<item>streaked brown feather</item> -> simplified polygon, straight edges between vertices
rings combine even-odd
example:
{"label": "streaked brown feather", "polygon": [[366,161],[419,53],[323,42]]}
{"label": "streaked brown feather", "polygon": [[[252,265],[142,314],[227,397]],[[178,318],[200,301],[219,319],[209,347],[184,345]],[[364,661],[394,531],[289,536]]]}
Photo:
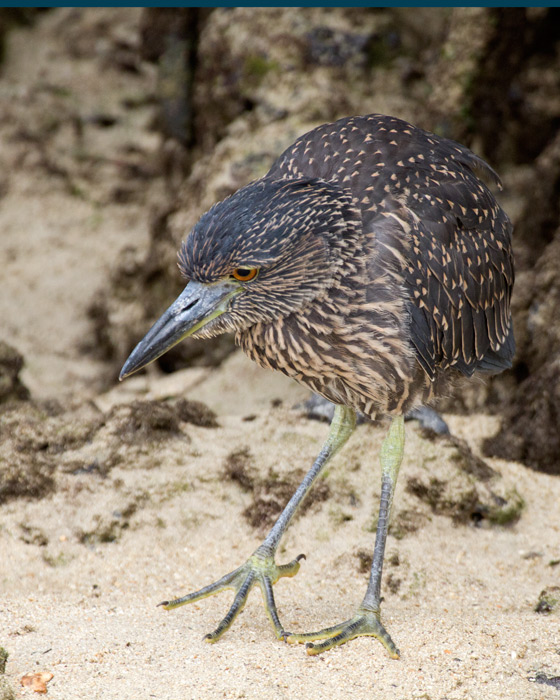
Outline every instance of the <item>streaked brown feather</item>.
{"label": "streaked brown feather", "polygon": [[[278,159],[268,176],[281,177],[320,177],[351,189],[356,205],[361,208],[365,232],[372,229],[379,239],[389,229],[395,245],[406,248],[409,264],[401,267],[408,302],[412,305],[411,338],[421,365],[432,379],[438,371],[454,366],[467,375],[479,368],[487,351],[498,352],[511,332],[510,299],[514,277],[511,244],[511,223],[488,188],[476,175],[477,170],[499,183],[497,175],[487,164],[463,146],[430,134],[397,119],[371,114],[325,125],[302,137]],[[378,216],[379,212],[395,211],[396,203],[401,206],[401,227],[396,229]],[[327,153],[329,159],[309,161],[318,150]],[[503,368],[509,365],[511,352],[506,351],[503,358]],[[359,154],[360,165],[356,165],[353,154]]]}
{"label": "streaked brown feather", "polygon": [[179,262],[185,276],[208,283],[228,274],[237,266],[262,268],[260,274],[232,304],[231,312],[202,330],[200,336],[233,329],[243,350],[260,364],[283,372],[335,402],[347,404],[371,416],[378,412],[397,413],[429,397],[450,368],[469,375],[477,369],[498,371],[509,365],[513,351],[510,304],[513,275],[510,222],[477,172],[500,183],[495,171],[466,148],[391,117],[372,115],[328,123],[302,136],[278,158],[265,178],[247,187],[207,212],[184,243]]}

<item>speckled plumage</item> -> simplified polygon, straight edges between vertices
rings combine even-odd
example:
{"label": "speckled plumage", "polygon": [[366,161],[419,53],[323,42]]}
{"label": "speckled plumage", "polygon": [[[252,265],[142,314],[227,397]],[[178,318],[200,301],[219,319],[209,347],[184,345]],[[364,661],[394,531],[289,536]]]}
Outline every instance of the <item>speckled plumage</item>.
{"label": "speckled plumage", "polygon": [[[443,381],[458,373],[469,375],[476,370],[497,371],[509,366],[514,347],[510,313],[510,297],[513,280],[510,221],[474,170],[498,179],[491,169],[466,148],[386,116],[353,117],[325,125],[304,135],[276,161],[268,174],[215,206],[200,219],[183,244],[178,262],[189,283],[136,347],[121,370],[121,379],[146,365],[188,335],[206,337],[231,330],[246,353],[261,365],[284,372],[336,403],[328,437],[313,464],[262,543],[243,565],[202,589],[161,604],[170,610],[231,588],[236,593],[228,613],[206,639],[215,642],[231,627],[254,585],[261,588],[265,607],[278,639],[306,644],[308,653],[317,654],[361,636],[377,637],[394,659],[400,654],[381,620],[381,579],[391,506],[404,449],[405,434],[403,412],[430,397]],[[380,449],[381,487],[378,521],[369,582],[362,602],[352,618],[317,632],[291,634],[281,625],[272,588],[277,579],[297,574],[303,554],[280,566],[275,559],[280,541],[297,509],[331,458],[340,450],[355,429],[357,410],[374,417],[378,412],[392,414],[391,425]]]}
{"label": "speckled plumage", "polygon": [[256,279],[245,284],[245,292],[232,300],[229,310],[197,332],[203,338],[231,329],[245,352],[263,366],[282,371],[335,403],[347,405],[372,417],[378,413],[400,413],[431,397],[435,389],[456,370],[469,376],[476,370],[499,371],[509,366],[514,349],[510,310],[513,271],[510,221],[476,171],[500,182],[492,169],[465,147],[422,130],[396,118],[372,115],[339,120],[306,133],[281,155],[264,178],[245,187],[207,212],[187,237],[180,252],[180,267],[186,278],[213,283],[238,267],[261,269]]}

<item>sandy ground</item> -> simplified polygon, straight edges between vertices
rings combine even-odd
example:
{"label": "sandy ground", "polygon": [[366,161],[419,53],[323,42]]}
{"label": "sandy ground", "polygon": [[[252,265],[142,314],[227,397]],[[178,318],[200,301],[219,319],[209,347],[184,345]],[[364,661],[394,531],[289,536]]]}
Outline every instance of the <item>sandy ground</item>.
{"label": "sandy ground", "polygon": [[[173,440],[151,453],[145,468],[125,462],[104,479],[94,474],[66,474],[56,495],[37,502],[12,502],[1,509],[0,545],[7,554],[2,566],[2,643],[10,654],[7,671],[15,685],[24,673],[46,671],[55,674],[47,690],[53,698],[271,698],[330,697],[346,691],[355,698],[557,698],[558,689],[531,681],[541,672],[552,678],[559,673],[559,618],[534,612],[540,591],[558,580],[557,568],[549,566],[560,555],[560,492],[557,479],[529,471],[517,464],[497,464],[527,501],[521,520],[510,528],[455,526],[444,516],[430,517],[421,529],[401,539],[389,538],[386,574],[401,581],[396,593],[385,585],[383,617],[403,655],[393,662],[378,643],[365,637],[317,658],[307,657],[303,648],[276,642],[256,592],[232,630],[215,646],[201,641],[226,611],[228,593],[169,613],[155,606],[161,600],[197,588],[241,564],[259,542],[259,535],[242,516],[251,499],[236,485],[223,479],[223,463],[231,452],[248,447],[260,471],[272,468],[281,474],[310,462],[327,427],[301,418],[296,410],[266,408],[255,399],[256,418],[249,422],[232,375],[261,397],[271,391],[269,378],[236,356],[208,380],[213,392],[220,386],[223,400],[219,429],[188,427],[188,437]],[[371,526],[377,505],[378,470],[375,457],[384,431],[364,424],[334,464],[327,478],[333,497],[296,520],[283,542],[280,562],[305,551],[308,556],[296,578],[279,582],[276,588],[281,615],[288,629],[303,630],[328,625],[351,615],[366,587],[366,574],[360,571],[357,551],[372,548]],[[94,530],[99,521],[124,511],[142,493],[142,505],[114,543],[87,542],[80,533]],[[402,484],[415,469],[424,441],[410,424],[408,448],[396,501],[397,513],[404,497]],[[455,434],[482,437],[493,421],[488,418],[449,419]],[[153,396],[174,391],[169,378],[142,380]],[[22,537],[22,524],[47,538],[47,545],[28,544]],[[289,403],[294,399],[292,387],[276,385],[272,392]],[[100,400],[110,403],[119,391],[128,399],[125,387]],[[187,377],[177,376],[176,386],[182,391]],[[195,392],[205,393],[204,381]]]}
{"label": "sandy ground", "polygon": [[[76,414],[62,414],[70,425],[84,411],[95,410],[108,417],[119,403],[184,396],[202,401],[217,412],[220,428],[207,428],[181,423],[181,434],[116,448],[110,422],[74,455],[63,454],[55,492],[39,500],[12,500],[0,507],[0,645],[10,653],[0,698],[33,696],[19,684],[24,673],[52,672],[47,696],[54,699],[311,698],[336,697],[439,700],[560,699],[560,686],[541,682],[560,676],[560,615],[534,612],[541,590],[560,584],[560,482],[514,463],[487,461],[502,474],[505,492],[515,487],[526,503],[519,521],[506,527],[455,523],[420,502],[404,488],[414,474],[437,467],[454,474],[446,449],[423,438],[415,424],[407,424],[407,449],[395,502],[396,515],[407,509],[422,514],[421,526],[403,536],[389,535],[382,616],[402,655],[394,662],[376,640],[363,638],[316,658],[275,639],[256,591],[232,629],[214,646],[201,641],[227,611],[228,593],[169,613],[156,606],[161,600],[196,589],[241,564],[262,539],[262,528],[250,526],[247,512],[256,507],[254,497],[226,476],[229,456],[243,449],[256,478],[291,479],[309,466],[326,434],[327,425],[304,418],[295,406],[308,394],[282,377],[259,370],[237,353],[216,370],[188,369],[163,378],[154,371],[115,387],[107,394],[90,396],[89,383],[99,366],[80,350],[89,295],[109,276],[112,246],[146,246],[146,202],[114,205],[103,201],[105,176],[99,178],[99,199],[83,199],[45,178],[44,171],[16,169],[0,205],[1,323],[3,338],[24,353],[27,364],[23,377],[35,397],[53,397],[76,406]],[[316,502],[292,524],[278,554],[282,563],[305,551],[307,558],[296,578],[278,582],[275,593],[285,628],[296,631],[320,628],[351,616],[365,589],[367,576],[360,565],[360,552],[371,551],[379,488],[378,454],[384,427],[362,424],[326,475],[330,498]],[[1,88],[19,95],[38,70],[37,52],[50,50],[56,17],[45,19],[32,48],[26,31],[15,34]],[[497,430],[497,417],[446,417],[453,432],[477,450],[482,439]],[[70,464],[102,462],[111,449],[120,456],[107,471],[70,469]],[[155,148],[154,137],[126,122],[122,128],[145,149]],[[105,69],[105,98],[132,85]],[[3,161],[11,164],[18,146],[3,138]],[[138,16],[131,12],[119,26],[133,28]],[[89,145],[95,150],[114,148],[107,142]],[[145,199],[158,192],[155,182]],[[150,115],[135,115],[141,124]]]}

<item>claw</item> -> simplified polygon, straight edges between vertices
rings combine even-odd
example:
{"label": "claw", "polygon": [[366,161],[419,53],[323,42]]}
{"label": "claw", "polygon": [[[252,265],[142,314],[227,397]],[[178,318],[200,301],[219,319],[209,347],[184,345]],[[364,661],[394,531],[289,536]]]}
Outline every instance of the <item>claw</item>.
{"label": "claw", "polygon": [[288,564],[276,565],[272,555],[257,550],[245,564],[213,583],[199,590],[185,596],[169,601],[164,601],[158,604],[168,610],[214,595],[224,590],[233,589],[236,593],[234,600],[228,612],[215,630],[205,636],[204,640],[213,643],[219,640],[231,626],[245,605],[250,591],[257,582],[261,590],[266,612],[273,626],[278,639],[283,639],[286,635],[279,619],[272,587],[281,577],[294,577],[300,569],[300,560],[305,559],[305,555],[301,554]]}
{"label": "claw", "polygon": [[[359,636],[372,636],[378,639],[388,651],[390,656],[395,659],[399,658],[400,653],[379,618],[379,611],[370,610],[361,606],[351,619],[334,626],[313,633],[291,634],[285,636],[285,641],[292,644],[297,643],[305,643],[308,655],[315,655],[341,645]],[[324,640],[317,644],[312,643],[319,640]]]}

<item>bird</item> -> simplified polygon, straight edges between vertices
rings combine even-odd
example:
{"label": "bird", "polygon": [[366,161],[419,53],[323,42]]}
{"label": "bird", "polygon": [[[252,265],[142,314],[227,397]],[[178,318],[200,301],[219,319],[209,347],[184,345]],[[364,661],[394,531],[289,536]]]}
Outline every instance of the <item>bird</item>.
{"label": "bird", "polygon": [[[306,476],[263,541],[243,565],[196,592],[160,604],[170,610],[231,588],[236,594],[227,615],[205,639],[214,643],[230,628],[254,585],[261,588],[266,611],[279,640],[306,645],[307,653],[315,655],[364,635],[377,638],[393,659],[401,654],[381,620],[381,577],[393,496],[404,449],[404,413],[430,401],[461,375],[497,373],[510,367],[515,349],[510,304],[513,285],[512,224],[485,181],[501,186],[500,178],[487,163],[464,146],[395,117],[373,114],[349,117],[319,126],[298,138],[272,165],[269,172],[208,209],[186,236],[178,254],[178,264],[187,286],[132,351],[121,371],[120,380],[148,364],[186,337],[208,338],[231,331],[242,350],[260,366],[282,372],[336,405],[327,438]],[[364,598],[350,619],[316,632],[290,633],[280,623],[272,584],[298,573],[304,554],[285,564],[276,564],[275,556],[281,539],[297,509],[325,467],[353,433],[358,412],[372,419],[386,415],[391,421],[381,448],[381,496],[371,570]]]}

